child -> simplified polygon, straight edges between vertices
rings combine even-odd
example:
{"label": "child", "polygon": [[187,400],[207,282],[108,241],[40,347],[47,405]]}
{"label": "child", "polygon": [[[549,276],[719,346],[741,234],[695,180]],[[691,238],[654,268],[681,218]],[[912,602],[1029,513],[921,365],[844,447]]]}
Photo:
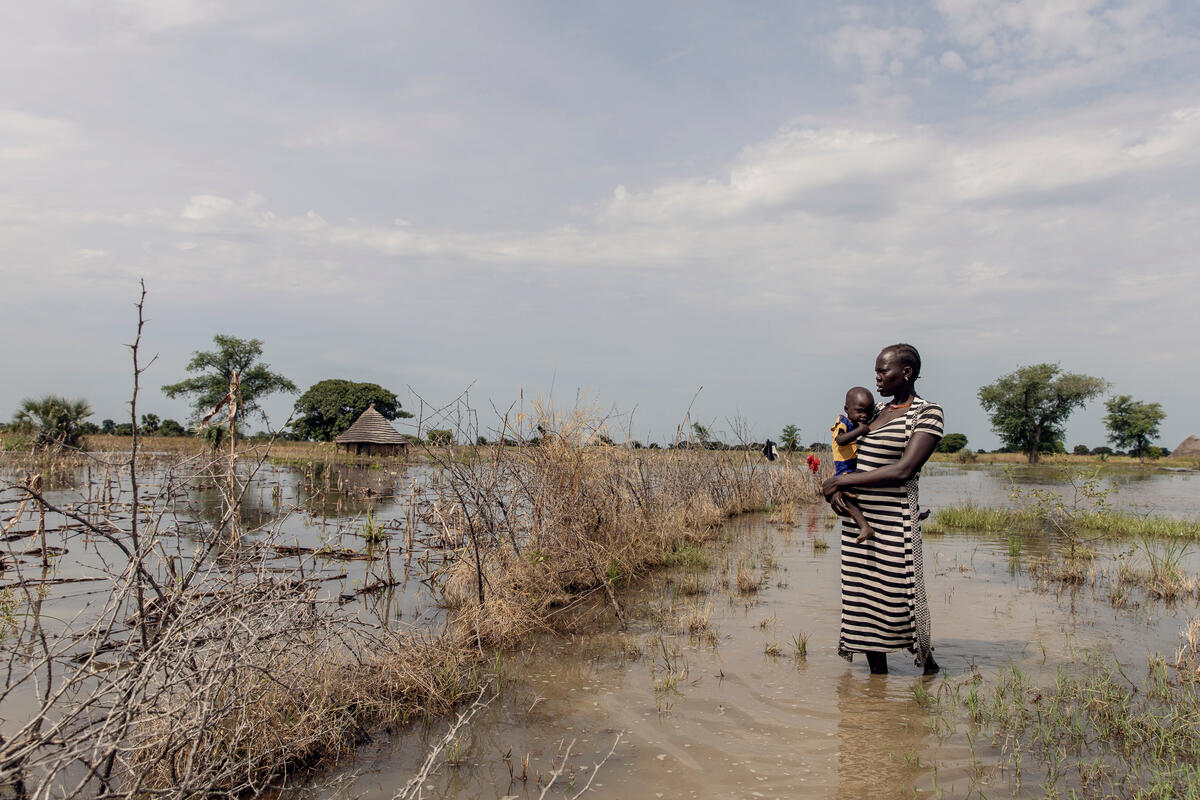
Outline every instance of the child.
{"label": "child", "polygon": [[[844,414],[840,415],[831,430],[833,434],[833,456],[835,460],[835,476],[855,471],[857,464],[857,446],[855,442],[869,431],[869,424],[874,415],[874,398],[870,391],[863,387],[854,387],[848,391],[845,399]],[[846,504],[850,515],[861,531],[855,542],[862,543],[874,537],[874,531],[857,505],[847,499]],[[918,510],[918,520],[922,521],[931,515],[930,509]]]}
{"label": "child", "polygon": [[[844,413],[840,415],[831,430],[833,434],[833,454],[836,476],[855,471],[857,459],[857,449],[856,440],[868,432],[870,421],[874,413],[874,398],[870,391],[863,387],[853,387],[847,393],[845,398]],[[861,531],[855,543],[862,543],[874,537],[874,531],[857,505],[847,499],[846,504],[849,514]]]}

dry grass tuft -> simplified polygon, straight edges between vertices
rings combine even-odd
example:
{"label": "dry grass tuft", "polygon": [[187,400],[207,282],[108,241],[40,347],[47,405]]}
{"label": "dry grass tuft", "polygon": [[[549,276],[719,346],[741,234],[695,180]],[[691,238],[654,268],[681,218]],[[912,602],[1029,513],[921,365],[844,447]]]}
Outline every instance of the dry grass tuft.
{"label": "dry grass tuft", "polygon": [[680,579],[677,585],[676,592],[681,595],[686,596],[694,596],[703,594],[708,591],[708,584],[702,576],[693,574],[687,574]]}
{"label": "dry grass tuft", "polygon": [[1195,617],[1181,633],[1181,644],[1176,653],[1174,665],[1179,672],[1181,678],[1195,684],[1200,684],[1200,617]]}
{"label": "dry grass tuft", "polygon": [[319,767],[351,753],[380,724],[402,724],[419,715],[445,713],[478,685],[478,653],[463,642],[392,633],[375,638],[366,654],[304,629],[291,620],[288,624],[295,635],[269,637],[253,634],[234,635],[239,658],[231,662],[223,657],[227,644],[172,676],[172,689],[145,708],[134,725],[133,748],[125,770],[125,783],[137,783],[144,790],[172,790],[191,785],[234,785],[253,792],[271,788],[286,776]]}
{"label": "dry grass tuft", "polygon": [[693,605],[688,607],[677,616],[677,628],[681,633],[698,634],[710,630],[713,607],[707,603],[703,605]]}
{"label": "dry grass tuft", "polygon": [[736,574],[736,589],[739,594],[752,594],[758,592],[761,586],[763,580],[760,574],[750,566],[744,562],[739,562]]}

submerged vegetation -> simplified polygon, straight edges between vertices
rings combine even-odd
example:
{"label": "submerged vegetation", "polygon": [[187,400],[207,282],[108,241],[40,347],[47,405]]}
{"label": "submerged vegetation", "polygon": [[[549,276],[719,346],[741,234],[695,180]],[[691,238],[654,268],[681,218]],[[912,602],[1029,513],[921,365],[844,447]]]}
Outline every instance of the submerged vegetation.
{"label": "submerged vegetation", "polygon": [[[1069,667],[1059,667],[1053,682],[1038,681],[1013,664],[989,685],[975,672],[964,678],[944,678],[932,691],[918,684],[914,694],[931,711],[930,724],[943,738],[958,728],[964,712],[967,725],[981,729],[1001,756],[983,771],[988,775],[1003,771],[1017,790],[1024,784],[1035,784],[1046,797],[1108,798],[1191,798],[1200,796],[1200,639],[1200,618],[1196,618],[1182,631],[1180,647],[1172,657],[1150,655],[1144,672],[1135,672],[1113,659],[1094,656]],[[981,736],[970,736],[973,750]]]}

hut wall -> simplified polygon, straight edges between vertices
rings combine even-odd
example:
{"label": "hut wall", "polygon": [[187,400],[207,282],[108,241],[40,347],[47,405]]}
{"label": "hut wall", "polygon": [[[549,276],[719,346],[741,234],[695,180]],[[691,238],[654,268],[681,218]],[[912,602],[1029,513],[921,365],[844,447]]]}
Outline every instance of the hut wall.
{"label": "hut wall", "polygon": [[406,446],[402,444],[354,443],[348,443],[342,446],[346,448],[346,451],[355,455],[392,457],[393,456],[403,456],[405,453]]}

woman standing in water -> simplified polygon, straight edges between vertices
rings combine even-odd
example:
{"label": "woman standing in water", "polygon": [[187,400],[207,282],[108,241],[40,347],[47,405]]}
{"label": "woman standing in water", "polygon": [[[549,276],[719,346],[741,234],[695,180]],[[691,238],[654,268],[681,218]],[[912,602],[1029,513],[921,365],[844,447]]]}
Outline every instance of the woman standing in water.
{"label": "woman standing in water", "polygon": [[[878,404],[867,433],[859,439],[857,471],[830,478],[822,485],[825,497],[842,520],[841,555],[841,628],[838,653],[849,661],[855,653],[865,653],[872,673],[887,673],[886,652],[905,649],[915,653],[915,663],[930,675],[939,669],[931,653],[930,620],[924,587],[922,543],[918,513],[918,474],[944,434],[942,408],[917,396],[914,386],[922,368],[919,354],[912,345],[898,344],[883,348],[875,362],[876,384],[879,394],[892,400]],[[854,497],[876,536],[860,543],[855,540],[860,532],[848,512],[842,495]]]}

